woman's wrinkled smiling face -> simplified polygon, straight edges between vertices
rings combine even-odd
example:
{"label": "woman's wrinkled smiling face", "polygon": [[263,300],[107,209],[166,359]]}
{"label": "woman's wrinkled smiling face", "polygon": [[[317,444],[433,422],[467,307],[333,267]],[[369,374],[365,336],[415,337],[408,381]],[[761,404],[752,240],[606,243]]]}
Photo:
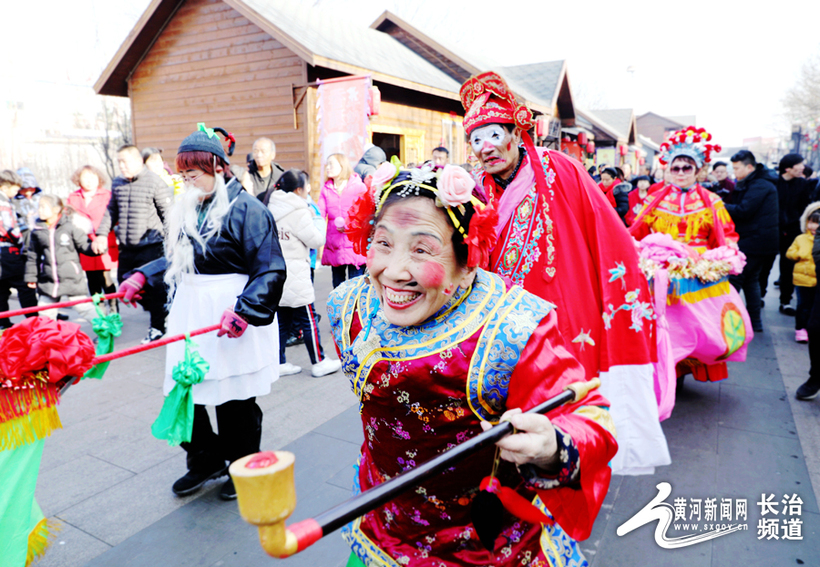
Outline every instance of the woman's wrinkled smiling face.
{"label": "woman's wrinkled smiling face", "polygon": [[419,325],[437,313],[453,295],[459,286],[467,287],[476,270],[460,267],[457,261],[452,241],[453,227],[448,223],[445,210],[435,206],[431,199],[422,197],[399,200],[388,205],[375,226],[367,259],[367,265],[372,284],[379,295],[385,316],[390,323],[397,326],[408,326]]}

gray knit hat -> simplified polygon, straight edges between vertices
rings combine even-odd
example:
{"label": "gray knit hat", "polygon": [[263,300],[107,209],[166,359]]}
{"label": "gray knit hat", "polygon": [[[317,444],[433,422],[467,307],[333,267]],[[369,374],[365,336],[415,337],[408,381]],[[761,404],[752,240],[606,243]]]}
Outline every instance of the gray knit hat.
{"label": "gray knit hat", "polygon": [[219,157],[224,161],[226,165],[230,164],[221,142],[218,134],[212,128],[206,128],[204,123],[198,123],[198,130],[193,133],[184,139],[178,149],[177,153],[200,151],[209,152]]}

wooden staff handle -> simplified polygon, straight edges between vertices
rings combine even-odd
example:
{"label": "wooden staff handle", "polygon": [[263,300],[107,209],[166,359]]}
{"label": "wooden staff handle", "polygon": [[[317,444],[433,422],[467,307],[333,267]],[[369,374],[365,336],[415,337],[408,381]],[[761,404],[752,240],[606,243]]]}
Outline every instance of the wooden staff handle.
{"label": "wooden staff handle", "polygon": [[[288,452],[258,453],[235,461],[229,468],[237,493],[240,513],[245,520],[259,528],[261,545],[270,556],[282,558],[295,554],[358,517],[381,506],[406,491],[420,484],[513,432],[514,428],[510,422],[504,421],[490,429],[422,464],[351,498],[316,517],[285,527],[285,520],[294,512],[296,500],[293,473],[294,455]],[[590,381],[571,383],[563,392],[524,413],[544,414],[566,403],[577,403],[592,390],[600,386],[600,380],[596,378]],[[259,462],[262,455],[274,462],[268,467],[248,468],[248,463]]]}

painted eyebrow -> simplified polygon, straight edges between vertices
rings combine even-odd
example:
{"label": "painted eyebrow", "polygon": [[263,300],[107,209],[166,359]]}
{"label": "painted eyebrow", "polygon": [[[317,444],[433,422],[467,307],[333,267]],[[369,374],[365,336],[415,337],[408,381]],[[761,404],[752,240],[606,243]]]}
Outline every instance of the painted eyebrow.
{"label": "painted eyebrow", "polygon": [[443,244],[443,241],[437,235],[427,232],[414,232],[410,234],[413,236],[428,236],[433,238],[437,240],[438,242]]}
{"label": "painted eyebrow", "polygon": [[375,226],[374,231],[380,228],[385,230],[386,231],[391,234],[394,232],[391,230],[386,226],[380,223]]}

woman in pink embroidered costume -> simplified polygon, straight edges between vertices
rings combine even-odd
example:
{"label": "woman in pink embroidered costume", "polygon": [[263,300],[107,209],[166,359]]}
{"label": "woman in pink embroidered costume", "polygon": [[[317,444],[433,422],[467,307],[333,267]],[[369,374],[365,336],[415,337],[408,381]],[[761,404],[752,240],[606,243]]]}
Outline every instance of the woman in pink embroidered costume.
{"label": "woman in pink embroidered costume", "polygon": [[334,290],[328,302],[331,326],[344,368],[360,401],[365,439],[354,487],[364,491],[435,456],[508,416],[520,432],[499,442],[501,462],[496,476],[546,514],[543,523],[532,524],[505,512],[494,555],[483,548],[470,519],[470,505],[484,476],[489,476],[495,459],[492,446],[343,528],[354,552],[348,565],[422,566],[511,565],[587,565],[574,540],[588,537],[611,478],[608,463],[617,450],[605,399],[595,391],[576,404],[564,406],[546,416],[519,414],[562,390],[567,383],[584,378],[584,369],[565,349],[557,324],[554,306],[484,269],[494,240],[495,210],[470,196],[475,182],[460,168],[398,170],[386,163],[374,175],[375,195],[368,191],[349,212],[348,235],[357,251],[367,254],[367,276],[350,280]]}
{"label": "woman in pink embroidered costume", "polygon": [[[712,152],[720,152],[720,146],[708,143],[713,137],[702,128],[690,126],[672,134],[667,142],[661,145],[661,161],[668,169],[664,186],[648,195],[642,208],[629,230],[639,242],[652,234],[666,234],[686,247],[686,253],[696,262],[706,251],[719,249],[732,255],[737,249],[738,236],[722,199],[696,182],[698,171],[710,162]],[[690,373],[699,381],[718,381],[728,377],[727,360],[745,360],[745,345],[752,335],[751,323],[759,324],[759,319],[751,322],[740,298],[730,285],[727,277],[706,282],[700,281],[693,275],[679,279],[667,300],[665,290],[656,290],[669,306],[663,315],[668,320],[670,340],[677,354],[673,355],[678,377]],[[661,383],[660,390],[668,390],[674,404],[674,390],[671,369],[666,373],[666,388]],[[712,334],[716,340],[706,340]],[[727,308],[735,314],[729,316]]]}
{"label": "woman in pink embroidered costume", "polygon": [[611,401],[611,413],[617,429],[620,449],[612,464],[615,474],[652,474],[654,467],[671,463],[666,441],[660,426],[654,389],[652,362],[656,360],[655,321],[646,279],[639,268],[633,241],[605,196],[579,162],[559,152],[535,147],[529,134],[533,124],[531,111],[519,103],[503,79],[489,71],[470,78],[461,88],[461,100],[466,111],[464,126],[471,148],[483,168],[477,172],[479,194],[495,203],[499,213],[498,242],[491,254],[490,269],[557,306],[559,329],[567,341],[567,349],[583,365],[589,378],[601,375],[603,395]]}

